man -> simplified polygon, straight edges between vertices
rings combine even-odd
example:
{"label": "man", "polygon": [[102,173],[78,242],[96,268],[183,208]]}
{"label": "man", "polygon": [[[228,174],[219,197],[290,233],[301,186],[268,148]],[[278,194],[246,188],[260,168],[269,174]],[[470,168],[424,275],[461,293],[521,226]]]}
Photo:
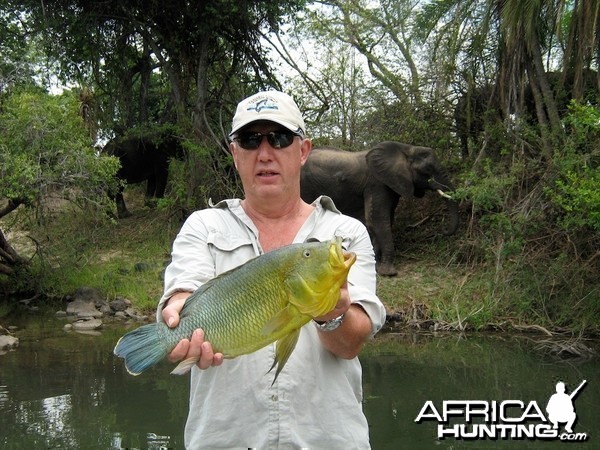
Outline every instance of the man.
{"label": "man", "polygon": [[273,384],[274,373],[268,373],[274,358],[274,344],[251,354],[224,361],[221,353],[215,353],[201,330],[196,330],[190,340],[183,339],[168,357],[173,362],[193,357],[199,359],[191,374],[190,409],[185,431],[186,448],[321,448],[336,449],[369,448],[368,426],[362,410],[361,367],[357,357],[365,341],[383,326],[386,311],[375,293],[375,263],[373,250],[366,228],[359,222],[340,213],[326,196],[309,205],[300,198],[300,171],[312,148],[312,142],[307,138],[303,117],[292,98],[278,90],[258,93],[240,102],[233,118],[230,149],[244,188],[244,199],[230,199],[191,214],[173,243],[172,261],[165,272],[165,291],[158,308],[157,317],[173,328],[179,323],[179,313],[187,297],[202,284],[220,273],[232,269],[261,254],[283,246],[313,238],[324,242],[341,235],[345,249],[357,253],[357,261],[352,267],[334,310],[303,327],[298,342],[285,367]]}

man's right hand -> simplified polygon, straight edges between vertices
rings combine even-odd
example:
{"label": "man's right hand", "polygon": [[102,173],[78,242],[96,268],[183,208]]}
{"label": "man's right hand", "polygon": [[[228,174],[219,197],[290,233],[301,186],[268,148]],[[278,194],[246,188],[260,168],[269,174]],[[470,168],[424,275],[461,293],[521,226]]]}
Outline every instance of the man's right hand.
{"label": "man's right hand", "polygon": [[[204,340],[204,330],[198,329],[193,332],[191,339],[182,339],[174,348],[168,356],[169,361],[174,362],[193,358],[198,360],[196,365],[201,369],[206,369],[212,366],[218,366],[222,364],[223,360],[223,354],[214,352],[210,343]],[[162,311],[162,316],[164,321],[170,328],[174,328],[179,324],[180,318],[179,314],[186,300],[192,294],[189,292],[177,292],[167,301],[165,306]]]}

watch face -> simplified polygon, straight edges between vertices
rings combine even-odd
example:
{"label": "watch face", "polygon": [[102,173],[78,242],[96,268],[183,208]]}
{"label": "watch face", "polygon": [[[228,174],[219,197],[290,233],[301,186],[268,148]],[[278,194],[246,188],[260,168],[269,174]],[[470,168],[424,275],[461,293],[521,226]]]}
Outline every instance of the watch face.
{"label": "watch face", "polygon": [[343,314],[338,317],[326,322],[319,324],[317,322],[317,325],[321,330],[326,331],[332,331],[334,330],[340,326],[343,320],[344,316],[344,314]]}

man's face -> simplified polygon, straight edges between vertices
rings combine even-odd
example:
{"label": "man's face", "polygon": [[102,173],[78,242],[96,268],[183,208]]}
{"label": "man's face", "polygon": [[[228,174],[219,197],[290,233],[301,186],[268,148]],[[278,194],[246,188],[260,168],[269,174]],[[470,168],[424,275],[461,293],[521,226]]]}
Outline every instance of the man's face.
{"label": "man's face", "polygon": [[[299,136],[292,136],[290,145],[279,148],[274,147],[266,136],[251,136],[252,133],[260,133],[266,135],[272,132],[290,132],[286,128],[273,122],[260,121],[250,124],[235,134],[240,137],[251,137],[250,141],[259,142],[257,149],[243,149],[239,139],[234,139],[230,146],[235,165],[242,181],[246,197],[253,196],[264,199],[272,198],[278,195],[285,194],[299,195],[299,189],[300,171],[305,162],[312,147],[310,140]],[[287,143],[287,139],[270,139],[276,144]]]}

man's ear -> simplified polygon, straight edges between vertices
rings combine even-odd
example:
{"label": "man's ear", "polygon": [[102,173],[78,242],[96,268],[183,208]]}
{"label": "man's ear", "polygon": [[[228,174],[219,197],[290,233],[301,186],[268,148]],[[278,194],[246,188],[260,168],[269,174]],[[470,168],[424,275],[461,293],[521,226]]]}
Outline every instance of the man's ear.
{"label": "man's ear", "polygon": [[237,160],[237,149],[235,144],[233,141],[229,143],[229,149],[232,155],[232,156],[236,170],[238,169]]}
{"label": "man's ear", "polygon": [[302,140],[301,149],[301,165],[303,166],[306,162],[310,153],[312,150],[312,142],[309,138],[305,138]]}

